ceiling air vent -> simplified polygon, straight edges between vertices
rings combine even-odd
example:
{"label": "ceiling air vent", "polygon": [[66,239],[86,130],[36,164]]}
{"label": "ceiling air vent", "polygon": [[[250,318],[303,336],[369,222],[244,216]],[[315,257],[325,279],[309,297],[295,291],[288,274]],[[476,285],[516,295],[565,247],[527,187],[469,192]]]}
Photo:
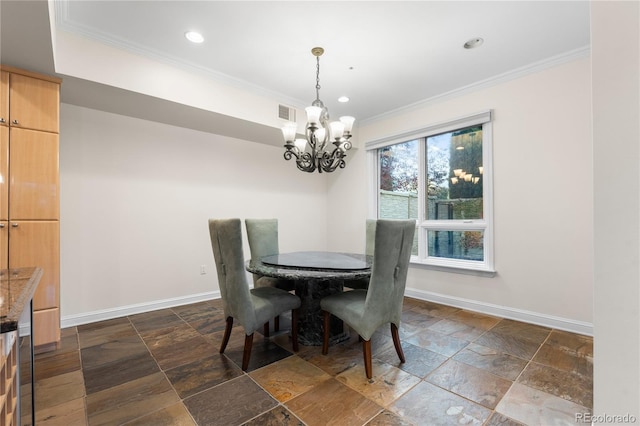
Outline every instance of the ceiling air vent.
{"label": "ceiling air vent", "polygon": [[290,107],[283,105],[279,105],[278,108],[278,116],[281,120],[282,119],[295,122],[296,120],[296,112],[295,108]]}

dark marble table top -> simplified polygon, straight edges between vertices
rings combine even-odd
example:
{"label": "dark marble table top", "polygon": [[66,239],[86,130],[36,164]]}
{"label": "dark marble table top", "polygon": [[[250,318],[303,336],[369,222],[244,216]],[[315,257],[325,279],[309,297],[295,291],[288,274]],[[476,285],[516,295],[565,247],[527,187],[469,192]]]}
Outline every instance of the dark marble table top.
{"label": "dark marble table top", "polygon": [[315,279],[358,279],[370,276],[372,258],[363,254],[309,251],[285,253],[269,256],[256,260],[252,259],[246,262],[246,269],[250,272],[266,276],[296,280]]}
{"label": "dark marble table top", "polygon": [[33,267],[25,268],[6,269],[0,270],[0,332],[3,333],[14,331],[18,329],[18,322],[24,310],[28,308],[31,300],[32,299],[43,272],[41,268]]}

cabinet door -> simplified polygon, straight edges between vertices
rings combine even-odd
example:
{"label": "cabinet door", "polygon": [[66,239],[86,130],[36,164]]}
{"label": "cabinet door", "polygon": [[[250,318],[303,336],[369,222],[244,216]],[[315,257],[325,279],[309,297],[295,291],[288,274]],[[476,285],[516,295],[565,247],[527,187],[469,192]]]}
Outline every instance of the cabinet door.
{"label": "cabinet door", "polygon": [[11,73],[9,77],[9,99],[10,125],[22,128],[39,130],[58,133],[59,131],[59,84],[48,81],[22,75]]}
{"label": "cabinet door", "polygon": [[8,236],[9,230],[7,221],[0,221],[0,269],[7,269],[8,265]]}
{"label": "cabinet door", "polygon": [[9,268],[36,266],[43,268],[43,275],[37,288],[33,301],[35,310],[59,307],[59,223],[55,221],[13,221],[9,222],[9,250],[11,254],[9,258]]}
{"label": "cabinet door", "polygon": [[10,170],[11,174],[9,192],[9,220],[30,219],[47,220],[59,219],[59,169],[58,152],[59,142],[57,134],[30,130],[10,128]]}
{"label": "cabinet door", "polygon": [[9,128],[0,125],[0,220],[8,220],[8,181],[9,177],[8,175],[9,153]]}
{"label": "cabinet door", "polygon": [[9,117],[9,73],[5,71],[0,71],[0,125],[8,125]]}

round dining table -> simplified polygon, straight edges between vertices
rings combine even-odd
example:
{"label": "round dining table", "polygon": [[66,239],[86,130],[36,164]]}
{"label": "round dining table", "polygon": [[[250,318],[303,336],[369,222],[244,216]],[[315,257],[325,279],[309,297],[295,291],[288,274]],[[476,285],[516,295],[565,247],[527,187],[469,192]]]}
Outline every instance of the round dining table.
{"label": "round dining table", "polygon": [[[320,301],[323,297],[344,291],[344,280],[357,280],[370,277],[372,257],[362,254],[316,251],[300,251],[269,256],[258,259],[251,259],[246,262],[246,270],[255,274],[271,277],[292,280],[295,284],[295,293],[301,300],[298,323],[298,335],[299,343],[308,346],[322,346],[323,333],[322,314],[320,306]],[[330,327],[330,345],[349,339],[349,333],[345,330],[342,320],[332,316]]]}

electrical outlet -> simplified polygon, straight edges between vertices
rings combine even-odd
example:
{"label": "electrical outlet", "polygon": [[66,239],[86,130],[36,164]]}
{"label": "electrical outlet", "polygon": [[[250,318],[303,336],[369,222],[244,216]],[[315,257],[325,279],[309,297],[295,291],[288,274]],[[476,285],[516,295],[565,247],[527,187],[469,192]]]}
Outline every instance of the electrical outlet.
{"label": "electrical outlet", "polygon": [[200,273],[201,275],[205,275],[207,273],[206,270],[206,265],[201,265],[200,268]]}

